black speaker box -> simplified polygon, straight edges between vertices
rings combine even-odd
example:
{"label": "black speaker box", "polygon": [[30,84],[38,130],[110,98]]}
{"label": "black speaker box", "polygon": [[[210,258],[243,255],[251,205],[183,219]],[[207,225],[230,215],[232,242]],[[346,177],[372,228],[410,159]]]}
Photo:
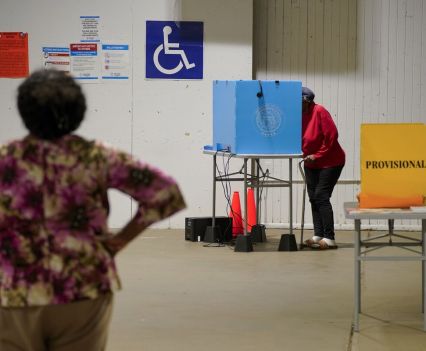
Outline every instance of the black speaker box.
{"label": "black speaker box", "polygon": [[[204,240],[205,231],[207,227],[212,225],[212,217],[185,217],[185,240],[198,241],[198,237],[200,237],[200,241]],[[228,217],[215,217],[215,225],[220,228],[220,233],[219,242],[228,242],[232,240],[232,218]]]}

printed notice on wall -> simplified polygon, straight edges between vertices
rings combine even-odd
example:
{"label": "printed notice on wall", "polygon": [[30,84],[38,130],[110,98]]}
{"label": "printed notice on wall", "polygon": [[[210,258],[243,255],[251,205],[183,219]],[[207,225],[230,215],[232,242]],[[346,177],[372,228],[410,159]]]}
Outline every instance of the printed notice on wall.
{"label": "printed notice on wall", "polygon": [[46,69],[54,69],[62,71],[70,72],[70,47],[42,47],[42,53],[43,67]]}
{"label": "printed notice on wall", "polygon": [[80,16],[81,24],[81,42],[100,42],[100,32],[99,30],[100,16]]}
{"label": "printed notice on wall", "polygon": [[71,66],[71,74],[77,79],[84,81],[91,82],[95,82],[99,79],[100,73],[100,66],[98,54],[98,45],[95,43],[77,43],[73,44],[70,44]]}
{"label": "printed notice on wall", "polygon": [[102,79],[121,80],[125,80],[129,79],[129,45],[106,44],[102,44]]}
{"label": "printed notice on wall", "polygon": [[18,78],[27,77],[29,74],[28,41],[28,33],[18,32],[0,32],[0,78]]}

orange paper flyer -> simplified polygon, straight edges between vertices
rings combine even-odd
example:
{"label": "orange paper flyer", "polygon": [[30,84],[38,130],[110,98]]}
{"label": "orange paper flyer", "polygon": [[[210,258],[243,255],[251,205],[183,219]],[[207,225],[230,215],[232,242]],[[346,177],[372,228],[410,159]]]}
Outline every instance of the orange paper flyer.
{"label": "orange paper flyer", "polygon": [[18,32],[0,32],[0,78],[21,78],[29,76],[28,37],[28,33]]}

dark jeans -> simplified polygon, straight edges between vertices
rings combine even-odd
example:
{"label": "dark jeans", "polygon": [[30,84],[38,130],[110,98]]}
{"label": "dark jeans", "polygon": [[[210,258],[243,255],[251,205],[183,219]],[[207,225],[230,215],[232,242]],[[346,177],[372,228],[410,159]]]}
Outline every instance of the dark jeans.
{"label": "dark jeans", "polygon": [[331,205],[330,200],[333,190],[338,180],[344,166],[337,166],[339,167],[334,167],[319,169],[315,169],[304,167],[308,195],[311,204],[314,230],[314,235],[334,240],[334,222],[332,205]]}

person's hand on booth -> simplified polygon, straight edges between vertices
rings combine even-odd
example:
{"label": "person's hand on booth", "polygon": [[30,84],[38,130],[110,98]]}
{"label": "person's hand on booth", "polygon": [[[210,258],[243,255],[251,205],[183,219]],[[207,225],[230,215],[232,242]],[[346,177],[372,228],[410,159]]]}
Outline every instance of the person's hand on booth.
{"label": "person's hand on booth", "polygon": [[316,158],[315,157],[315,156],[311,154],[311,155],[306,156],[304,159],[305,162],[314,162]]}

